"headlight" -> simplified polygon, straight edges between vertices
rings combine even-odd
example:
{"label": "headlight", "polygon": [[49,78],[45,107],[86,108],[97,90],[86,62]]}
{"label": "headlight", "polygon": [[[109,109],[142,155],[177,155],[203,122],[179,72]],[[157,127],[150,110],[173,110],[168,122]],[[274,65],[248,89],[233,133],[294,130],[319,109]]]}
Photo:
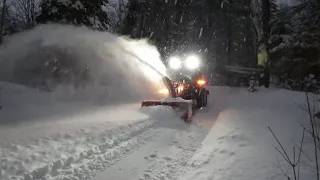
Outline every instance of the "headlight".
{"label": "headlight", "polygon": [[182,85],[181,84],[178,88],[178,94],[179,94],[184,90],[184,86]]}
{"label": "headlight", "polygon": [[169,94],[169,90],[165,88],[163,89],[161,89],[157,92],[161,94],[167,94],[165,95]]}
{"label": "headlight", "polygon": [[200,65],[200,61],[199,57],[195,55],[190,55],[192,56],[188,56],[185,62],[186,68],[190,69],[188,70],[193,70],[198,68]]}
{"label": "headlight", "polygon": [[173,57],[169,59],[169,67],[173,69],[177,69],[181,68],[181,60],[180,59],[176,57]]}

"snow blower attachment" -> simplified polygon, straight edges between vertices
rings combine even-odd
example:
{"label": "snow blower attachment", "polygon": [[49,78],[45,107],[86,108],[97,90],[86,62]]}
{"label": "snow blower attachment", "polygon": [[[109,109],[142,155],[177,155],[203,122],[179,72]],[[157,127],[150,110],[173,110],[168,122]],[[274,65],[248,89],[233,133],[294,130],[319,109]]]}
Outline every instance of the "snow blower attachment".
{"label": "snow blower attachment", "polygon": [[149,100],[143,101],[141,107],[158,106],[169,106],[176,110],[183,110],[183,113],[180,118],[187,122],[191,122],[191,118],[194,113],[194,108],[193,104],[194,104],[192,100],[185,100],[179,97],[178,98],[177,92],[179,88],[174,86],[173,81],[172,81],[167,77],[165,76],[162,78],[169,92],[169,94],[170,96],[163,100]]}

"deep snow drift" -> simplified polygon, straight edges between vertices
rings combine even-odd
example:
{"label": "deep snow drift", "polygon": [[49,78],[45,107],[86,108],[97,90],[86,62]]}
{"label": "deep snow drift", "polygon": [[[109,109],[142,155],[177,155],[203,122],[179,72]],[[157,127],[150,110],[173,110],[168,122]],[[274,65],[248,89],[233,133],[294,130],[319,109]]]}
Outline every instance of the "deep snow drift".
{"label": "deep snow drift", "polygon": [[136,41],[117,36],[104,32],[93,31],[83,27],[79,27],[60,25],[41,25],[29,31],[20,33],[8,38],[0,49],[0,103],[3,107],[0,114],[0,123],[23,121],[36,118],[41,119],[47,116],[59,115],[89,108],[91,106],[120,103],[136,102],[146,98],[162,98],[156,90],[165,87],[161,80],[161,74],[165,74],[165,67],[156,48],[148,44],[147,40],[142,40]]}

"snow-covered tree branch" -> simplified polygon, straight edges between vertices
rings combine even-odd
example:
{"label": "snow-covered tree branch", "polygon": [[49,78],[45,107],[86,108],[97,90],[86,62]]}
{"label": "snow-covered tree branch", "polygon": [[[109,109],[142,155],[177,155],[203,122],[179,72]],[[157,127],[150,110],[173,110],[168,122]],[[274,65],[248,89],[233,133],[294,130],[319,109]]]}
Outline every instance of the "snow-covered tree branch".
{"label": "snow-covered tree branch", "polygon": [[127,9],[126,8],[127,3],[123,0],[119,0],[116,2],[109,2],[107,6],[106,10],[110,18],[110,22],[109,24],[110,26],[109,31],[116,33],[120,33],[121,31],[121,29],[124,23],[124,21],[126,14]]}
{"label": "snow-covered tree branch", "polygon": [[14,18],[15,18],[20,22],[22,23],[24,27],[29,28],[35,26],[36,22],[36,16],[38,15],[39,9],[40,0],[15,0],[13,1],[12,2],[12,10]]}

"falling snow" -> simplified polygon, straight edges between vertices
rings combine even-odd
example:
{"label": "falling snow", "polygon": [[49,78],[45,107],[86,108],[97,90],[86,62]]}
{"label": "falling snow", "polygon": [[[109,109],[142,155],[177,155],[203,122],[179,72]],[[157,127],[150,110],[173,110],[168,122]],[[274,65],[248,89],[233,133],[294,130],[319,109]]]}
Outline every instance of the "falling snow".
{"label": "falling snow", "polygon": [[199,39],[202,37],[203,29],[202,27],[200,30],[199,37]]}

